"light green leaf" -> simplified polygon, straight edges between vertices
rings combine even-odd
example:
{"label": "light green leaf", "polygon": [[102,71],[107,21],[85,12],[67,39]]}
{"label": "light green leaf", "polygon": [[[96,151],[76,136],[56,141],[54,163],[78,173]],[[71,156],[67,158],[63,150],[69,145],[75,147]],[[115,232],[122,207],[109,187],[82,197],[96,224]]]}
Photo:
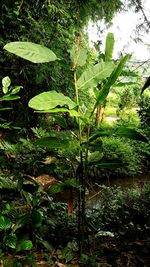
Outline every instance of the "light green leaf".
{"label": "light green leaf", "polygon": [[94,88],[98,83],[104,79],[106,79],[111,73],[114,68],[114,64],[110,62],[106,62],[106,63],[102,61],[94,66],[93,66],[89,68],[83,73],[79,79],[78,78],[77,85],[78,89],[83,89]]}
{"label": "light green leaf", "polygon": [[62,106],[66,106],[70,109],[73,109],[76,105],[76,103],[72,101],[69,97],[66,96],[61,93],[57,93],[56,91],[50,91],[48,92],[44,92],[32,98],[29,102],[29,107],[30,107],[36,110],[43,111],[47,110],[51,110],[59,106],[64,107]]}
{"label": "light green leaf", "polygon": [[63,141],[60,137],[59,139],[56,137],[43,137],[45,138],[41,138],[34,142],[35,145],[37,145],[45,147],[58,149],[63,148],[69,147],[70,144],[69,143],[68,139],[64,140]]}
{"label": "light green leaf", "polygon": [[23,86],[15,86],[11,91],[10,93],[11,95],[16,94],[20,91],[21,88],[22,90]]}
{"label": "light green leaf", "polygon": [[115,42],[114,38],[114,34],[112,33],[108,33],[106,38],[105,51],[105,61],[108,62],[112,60],[113,53],[114,47],[114,42]]}
{"label": "light green leaf", "polygon": [[130,55],[127,55],[123,57],[117,66],[113,71],[105,84],[100,91],[100,92],[97,99],[96,104],[96,106],[102,105],[104,102],[106,98],[109,93],[110,89],[114,84],[118,78],[127,61],[130,57]]}
{"label": "light green leaf", "polygon": [[20,96],[14,95],[4,95],[4,96],[0,98],[0,101],[11,101],[15,100],[20,99]]}
{"label": "light green leaf", "polygon": [[[87,49],[83,48],[79,48],[81,49],[79,50],[77,55],[76,57],[78,58],[74,58],[75,56],[75,47],[73,47],[70,52],[71,61],[77,65],[75,66],[79,66],[81,67],[85,65],[86,64],[87,56]],[[75,59],[75,63],[74,61]]]}
{"label": "light green leaf", "polygon": [[55,61],[57,58],[55,54],[48,48],[41,45],[30,42],[13,42],[6,44],[4,47],[4,49],[20,57],[30,61],[30,62],[37,63],[42,63],[46,62]]}
{"label": "light green leaf", "polygon": [[11,84],[11,79],[7,76],[2,79],[2,84],[3,88],[2,89],[4,94],[6,94],[8,92],[8,88]]}

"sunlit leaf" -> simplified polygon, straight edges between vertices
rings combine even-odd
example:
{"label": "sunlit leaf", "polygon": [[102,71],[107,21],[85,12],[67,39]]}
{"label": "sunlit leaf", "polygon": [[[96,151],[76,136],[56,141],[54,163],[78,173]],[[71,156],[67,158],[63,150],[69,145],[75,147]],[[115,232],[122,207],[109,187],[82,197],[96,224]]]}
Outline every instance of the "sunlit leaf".
{"label": "sunlit leaf", "polygon": [[50,91],[48,92],[44,92],[32,98],[29,102],[29,107],[30,107],[36,110],[43,111],[47,110],[51,110],[59,106],[62,107],[66,106],[70,109],[73,109],[76,105],[76,103],[72,101],[69,97],[66,96],[61,93],[57,93],[56,91]]}
{"label": "sunlit leaf", "polygon": [[6,44],[4,47],[4,49],[22,58],[30,61],[34,63],[42,63],[46,62],[55,61],[57,58],[55,54],[48,48],[41,45],[30,42],[13,42]]}
{"label": "sunlit leaf", "polygon": [[11,94],[16,94],[24,87],[22,86],[16,86],[11,90],[10,94],[13,95]]}
{"label": "sunlit leaf", "polygon": [[111,73],[114,68],[114,64],[110,62],[101,62],[97,64],[96,65],[89,68],[83,73],[79,79],[78,78],[77,85],[78,89],[83,89],[94,88],[100,82],[104,79],[106,79]]}
{"label": "sunlit leaf", "polygon": [[114,38],[114,34],[112,33],[108,33],[106,38],[105,51],[105,61],[107,62],[112,60],[114,47],[114,42],[115,42]]}
{"label": "sunlit leaf", "polygon": [[11,78],[10,80],[9,76],[7,76],[3,78],[2,81],[2,87],[3,85],[2,89],[4,94],[6,94],[8,92],[8,88],[11,84]]}
{"label": "sunlit leaf", "polygon": [[75,55],[75,47],[73,47],[70,52],[71,61],[74,63],[75,63],[76,66],[80,66],[81,67],[85,65],[86,64],[87,56],[87,49],[83,48],[80,48],[78,52],[77,50],[77,55]]}

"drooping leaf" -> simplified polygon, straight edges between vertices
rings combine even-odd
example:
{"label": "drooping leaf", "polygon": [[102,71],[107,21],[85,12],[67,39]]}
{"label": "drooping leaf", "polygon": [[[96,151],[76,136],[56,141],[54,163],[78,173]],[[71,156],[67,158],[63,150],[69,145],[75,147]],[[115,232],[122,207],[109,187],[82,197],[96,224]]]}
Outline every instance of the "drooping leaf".
{"label": "drooping leaf", "polygon": [[9,76],[7,76],[3,78],[2,81],[2,87],[3,85],[2,89],[4,94],[6,94],[8,92],[8,88],[11,84],[11,78],[10,80]]}
{"label": "drooping leaf", "polygon": [[57,58],[55,54],[48,48],[41,45],[30,42],[13,42],[6,44],[4,47],[5,50],[27,60],[34,63],[42,63],[46,62],[55,61]]}
{"label": "drooping leaf", "polygon": [[34,144],[37,145],[50,148],[60,149],[65,148],[70,146],[68,139],[64,139],[62,140],[61,138],[53,137],[45,137],[41,138],[35,141]]}
{"label": "drooping leaf", "polygon": [[66,96],[61,93],[57,93],[56,91],[51,91],[47,92],[44,92],[32,98],[29,102],[29,107],[30,107],[36,110],[40,111],[51,110],[59,106],[62,107],[66,106],[70,109],[73,109],[76,105],[76,103],[72,101],[69,97]]}
{"label": "drooping leaf", "polygon": [[91,136],[90,135],[89,142],[90,143],[91,143],[101,137],[109,136],[113,134],[113,131],[111,130],[100,130],[98,131]]}
{"label": "drooping leaf", "polygon": [[105,61],[107,62],[111,61],[113,56],[114,44],[115,40],[114,39],[114,34],[109,32],[107,35],[106,39],[105,50]]}
{"label": "drooping leaf", "polygon": [[78,89],[83,89],[94,88],[98,83],[104,79],[106,79],[111,73],[114,68],[114,64],[110,62],[106,62],[101,61],[100,63],[96,64],[96,65],[89,68],[81,75],[77,82],[77,85]]}
{"label": "drooping leaf", "polygon": [[97,96],[96,106],[102,105],[104,102],[106,98],[109,93],[110,89],[114,84],[118,78],[127,61],[130,57],[130,55],[127,55],[123,57],[117,66],[113,71],[105,84],[100,91],[98,97]]}
{"label": "drooping leaf", "polygon": [[10,229],[10,228],[12,224],[9,218],[5,216],[0,215],[0,231],[1,231],[5,230],[3,231]]}
{"label": "drooping leaf", "polygon": [[125,127],[120,127],[115,131],[115,135],[122,137],[124,137],[135,140],[144,142],[148,142],[146,137],[144,135],[133,129]]}

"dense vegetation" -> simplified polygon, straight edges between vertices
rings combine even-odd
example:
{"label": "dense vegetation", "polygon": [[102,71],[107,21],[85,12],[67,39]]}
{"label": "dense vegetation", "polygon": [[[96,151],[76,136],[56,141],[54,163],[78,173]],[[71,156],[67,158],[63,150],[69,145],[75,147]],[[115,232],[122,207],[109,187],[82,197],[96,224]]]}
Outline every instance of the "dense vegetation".
{"label": "dense vegetation", "polygon": [[[114,33],[108,33],[106,38],[104,51],[90,49],[88,42],[88,36],[85,28],[89,19],[96,21],[103,18],[106,23],[110,22],[116,11],[124,8],[123,3],[119,1],[37,1],[12,1],[7,0],[0,3],[2,14],[1,18],[2,34],[0,38],[1,54],[1,67],[0,71],[1,79],[0,106],[0,157],[1,164],[0,175],[0,252],[1,266],[56,266],[60,267],[69,266],[148,266],[149,262],[150,204],[149,168],[150,158],[149,121],[150,107],[149,78],[145,81],[141,75],[141,70],[131,64],[131,55],[125,55],[114,61],[113,56],[115,42]],[[127,188],[109,186],[120,179],[122,184],[132,179]],[[142,6],[138,2],[132,3],[137,9],[141,10]]]}

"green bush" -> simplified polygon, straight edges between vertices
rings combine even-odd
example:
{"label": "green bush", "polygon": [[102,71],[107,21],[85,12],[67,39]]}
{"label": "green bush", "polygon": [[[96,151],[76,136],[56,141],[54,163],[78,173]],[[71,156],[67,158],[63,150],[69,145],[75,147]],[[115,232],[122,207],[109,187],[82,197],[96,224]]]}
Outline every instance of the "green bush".
{"label": "green bush", "polygon": [[103,152],[104,158],[109,159],[119,159],[121,163],[121,166],[115,170],[113,170],[113,172],[124,175],[130,175],[138,173],[140,166],[141,156],[137,155],[136,149],[134,147],[134,142],[133,142],[130,140],[129,140],[113,137],[107,138],[109,137],[105,137],[104,139],[103,137]]}

